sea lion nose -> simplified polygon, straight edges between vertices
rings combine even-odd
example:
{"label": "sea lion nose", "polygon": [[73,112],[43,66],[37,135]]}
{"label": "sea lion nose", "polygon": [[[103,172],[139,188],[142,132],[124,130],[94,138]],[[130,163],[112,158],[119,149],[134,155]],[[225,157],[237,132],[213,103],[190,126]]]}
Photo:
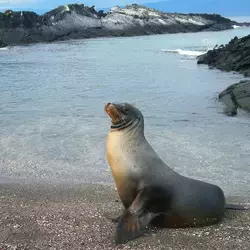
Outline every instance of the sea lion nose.
{"label": "sea lion nose", "polygon": [[111,103],[109,102],[105,104],[105,108],[106,110]]}
{"label": "sea lion nose", "polygon": [[106,108],[112,103],[108,102],[105,104],[105,108]]}

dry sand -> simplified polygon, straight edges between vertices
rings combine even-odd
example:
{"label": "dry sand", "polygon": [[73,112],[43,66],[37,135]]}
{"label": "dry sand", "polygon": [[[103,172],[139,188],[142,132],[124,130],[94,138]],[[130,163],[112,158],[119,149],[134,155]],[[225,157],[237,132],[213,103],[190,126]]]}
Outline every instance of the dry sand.
{"label": "dry sand", "polygon": [[[118,215],[121,211],[122,206],[113,187],[101,185],[73,185],[63,184],[59,185],[25,184],[22,185],[18,184],[5,183],[0,185],[0,249],[17,250],[25,249],[30,250],[44,249],[48,250],[101,249],[99,250],[112,249],[198,249],[250,249],[250,211],[233,211],[227,212],[224,220],[217,225],[201,228],[177,229],[151,229],[143,236],[125,245],[116,247],[113,242],[113,237],[115,230],[115,225],[105,215]],[[231,197],[229,202],[237,202],[249,204],[249,200],[238,197]]]}

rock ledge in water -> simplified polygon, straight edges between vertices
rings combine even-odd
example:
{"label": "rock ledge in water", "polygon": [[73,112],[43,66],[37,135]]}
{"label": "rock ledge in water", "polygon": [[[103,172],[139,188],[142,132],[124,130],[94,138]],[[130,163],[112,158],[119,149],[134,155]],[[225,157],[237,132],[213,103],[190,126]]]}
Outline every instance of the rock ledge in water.
{"label": "rock ledge in water", "polygon": [[218,48],[214,48],[213,50],[210,50],[205,54],[198,56],[198,64],[206,64],[212,67],[214,67],[224,71],[235,71],[244,74],[244,76],[250,76],[250,35],[240,38],[240,39],[236,37],[231,40],[226,46],[222,45]]}
{"label": "rock ledge in water", "polygon": [[219,101],[224,102],[225,106],[224,112],[227,114],[232,116],[237,115],[237,108],[241,108],[245,110],[250,111],[250,80],[243,80],[245,81],[241,81],[238,83],[231,85],[224,90],[219,94]]}
{"label": "rock ledge in water", "polygon": [[51,42],[61,40],[81,38],[107,37],[114,36],[131,36],[169,33],[188,32],[211,31],[218,31],[227,29],[231,29],[235,25],[241,26],[241,24],[216,14],[188,14],[166,13],[135,4],[129,5],[123,8],[118,7],[114,7],[107,13],[95,10],[94,6],[88,7],[82,4],[71,4],[58,7],[42,15],[37,15],[35,12],[21,11],[16,12],[9,10],[4,13],[0,13],[0,47],[41,42]]}

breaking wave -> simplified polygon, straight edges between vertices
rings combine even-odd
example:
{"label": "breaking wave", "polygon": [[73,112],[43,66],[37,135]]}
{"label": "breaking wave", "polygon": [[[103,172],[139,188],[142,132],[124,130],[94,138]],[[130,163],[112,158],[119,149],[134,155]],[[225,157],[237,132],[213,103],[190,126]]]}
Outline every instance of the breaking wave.
{"label": "breaking wave", "polygon": [[4,48],[0,48],[0,52],[2,49],[2,51],[10,49],[10,47],[2,47]]}
{"label": "breaking wave", "polygon": [[241,26],[235,25],[233,25],[233,27],[234,29],[241,28]]}
{"label": "breaking wave", "polygon": [[176,53],[181,55],[192,56],[199,56],[207,52],[208,51],[199,51],[191,50],[175,49],[162,49],[163,52],[168,53]]}

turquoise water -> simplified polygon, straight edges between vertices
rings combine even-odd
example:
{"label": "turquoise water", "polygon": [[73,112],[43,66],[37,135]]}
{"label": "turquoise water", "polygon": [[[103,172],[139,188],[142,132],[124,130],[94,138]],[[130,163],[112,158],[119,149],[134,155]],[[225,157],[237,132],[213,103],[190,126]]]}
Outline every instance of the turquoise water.
{"label": "turquoise water", "polygon": [[220,185],[227,194],[234,195],[250,192],[250,165],[249,161],[250,143],[250,115],[242,111],[234,118],[225,116],[222,112],[222,107],[217,101],[218,93],[231,84],[243,79],[241,75],[213,70],[209,70],[206,65],[196,65],[195,53],[204,52],[215,45],[226,43],[236,35],[240,37],[250,33],[250,28],[241,28],[228,31],[146,36],[129,38],[107,38],[71,41],[49,44],[39,44],[0,50],[0,178],[25,178],[29,180],[39,180],[79,182],[96,182],[113,183],[105,154],[105,145],[110,123],[109,119],[104,112],[104,102],[131,102],[141,109],[145,117],[145,134],[152,145],[165,162],[181,174],[207,181]]}

